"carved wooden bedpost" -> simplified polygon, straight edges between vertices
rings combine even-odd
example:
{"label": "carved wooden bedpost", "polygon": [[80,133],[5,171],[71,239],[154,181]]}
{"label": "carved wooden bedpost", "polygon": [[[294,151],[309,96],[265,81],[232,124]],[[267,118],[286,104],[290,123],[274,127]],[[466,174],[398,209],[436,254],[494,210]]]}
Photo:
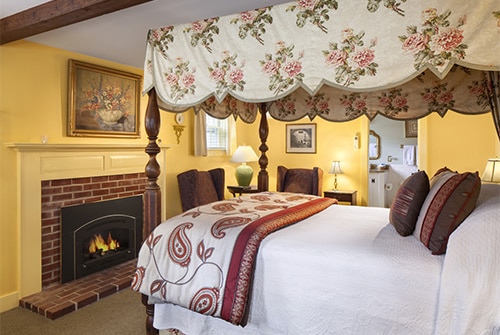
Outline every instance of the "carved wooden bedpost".
{"label": "carved wooden bedpost", "polygon": [[149,234],[161,221],[161,191],[157,181],[160,174],[160,166],[156,158],[156,156],[161,150],[156,141],[158,137],[160,126],[160,116],[155,89],[153,88],[149,93],[149,99],[145,119],[145,126],[149,141],[145,151],[149,156],[149,160],[145,168],[145,173],[148,179],[145,189],[144,198],[144,216],[143,239],[146,239]]}
{"label": "carved wooden bedpost", "polygon": [[268,136],[269,132],[269,128],[266,114],[267,112],[266,103],[261,103],[259,109],[261,114],[261,118],[259,126],[259,135],[261,142],[259,149],[261,151],[261,155],[259,159],[260,170],[258,176],[258,191],[269,191],[269,178],[267,170],[268,160],[266,153],[269,149],[266,143]]}
{"label": "carved wooden bedpost", "polygon": [[[160,118],[159,109],[157,103],[157,96],[154,87],[149,93],[149,98],[145,118],[145,127],[149,141],[145,151],[149,156],[149,160],[145,168],[145,173],[148,179],[144,194],[144,214],[143,239],[146,239],[150,233],[161,221],[161,191],[157,181],[160,174],[160,167],[158,162],[156,156],[161,150],[156,141],[158,137],[160,126]],[[148,335],[158,334],[158,330],[153,327],[154,309],[154,305],[148,304],[148,297],[142,294],[142,302],[146,308],[146,330]]]}

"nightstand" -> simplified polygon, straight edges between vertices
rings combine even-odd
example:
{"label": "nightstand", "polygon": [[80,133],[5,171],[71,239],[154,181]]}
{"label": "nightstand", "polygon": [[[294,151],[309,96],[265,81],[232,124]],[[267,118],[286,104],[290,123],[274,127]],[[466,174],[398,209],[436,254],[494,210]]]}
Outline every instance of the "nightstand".
{"label": "nightstand", "polygon": [[348,202],[352,205],[356,205],[357,203],[357,191],[355,190],[328,190],[323,192],[324,193],[324,197],[337,199],[340,202]]}
{"label": "nightstand", "polygon": [[259,191],[256,185],[251,185],[249,186],[227,186],[228,191],[233,195],[233,197],[237,195],[235,194],[243,195],[241,194],[252,193],[258,193]]}

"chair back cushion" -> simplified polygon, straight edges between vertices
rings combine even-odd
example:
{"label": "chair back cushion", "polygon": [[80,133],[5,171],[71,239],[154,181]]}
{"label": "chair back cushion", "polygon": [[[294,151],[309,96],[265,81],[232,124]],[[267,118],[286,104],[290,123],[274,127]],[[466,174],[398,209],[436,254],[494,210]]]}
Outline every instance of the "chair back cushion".
{"label": "chair back cushion", "polygon": [[321,195],[322,187],[322,177],[323,171],[319,168],[315,167],[311,169],[299,168],[288,169],[282,166],[278,166],[277,185],[277,192],[288,192],[309,194],[316,195]]}
{"label": "chair back cushion", "polygon": [[217,168],[207,171],[199,171],[196,169],[192,169],[181,173],[177,175],[178,183],[182,206],[182,210],[186,211],[192,208],[212,202],[224,199],[224,195],[225,173],[223,168]]}
{"label": "chair back cushion", "polygon": [[288,172],[285,178],[284,192],[288,192],[301,193],[311,194],[312,190],[312,174],[310,170],[304,169],[292,169],[288,171]]}
{"label": "chair back cushion", "polygon": [[198,198],[198,205],[202,205],[217,201],[219,200],[213,180],[211,174],[207,171],[199,171],[198,174],[197,187],[198,192],[196,194]]}

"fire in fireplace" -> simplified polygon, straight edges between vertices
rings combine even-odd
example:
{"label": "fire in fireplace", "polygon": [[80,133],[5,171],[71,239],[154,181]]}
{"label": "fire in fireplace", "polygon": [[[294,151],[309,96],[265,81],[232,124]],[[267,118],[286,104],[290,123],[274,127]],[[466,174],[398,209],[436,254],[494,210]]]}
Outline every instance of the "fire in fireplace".
{"label": "fire in fireplace", "polygon": [[90,241],[88,249],[89,254],[88,255],[89,258],[95,258],[98,256],[104,256],[107,252],[112,251],[117,252],[120,247],[120,243],[112,237],[111,232],[109,232],[106,240],[100,233],[94,236]]}
{"label": "fire in fireplace", "polygon": [[143,210],[143,204],[142,195],[124,198],[72,206],[61,208],[62,229],[61,283],[68,282],[135,258],[142,240]]}

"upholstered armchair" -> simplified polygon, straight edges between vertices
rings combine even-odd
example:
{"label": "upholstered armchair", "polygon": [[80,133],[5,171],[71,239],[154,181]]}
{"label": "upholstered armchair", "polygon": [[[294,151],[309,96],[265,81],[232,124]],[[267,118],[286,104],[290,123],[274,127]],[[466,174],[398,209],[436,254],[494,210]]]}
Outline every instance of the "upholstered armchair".
{"label": "upholstered armchair", "polygon": [[183,211],[185,211],[198,206],[225,199],[224,198],[225,171],[221,167],[207,171],[199,171],[196,169],[186,171],[177,175],[182,207]]}
{"label": "upholstered armchair", "polygon": [[277,171],[277,185],[276,190],[279,192],[288,192],[301,193],[322,196],[322,187],[323,169],[314,166],[312,169],[298,168],[289,169],[283,166],[278,166]]}

